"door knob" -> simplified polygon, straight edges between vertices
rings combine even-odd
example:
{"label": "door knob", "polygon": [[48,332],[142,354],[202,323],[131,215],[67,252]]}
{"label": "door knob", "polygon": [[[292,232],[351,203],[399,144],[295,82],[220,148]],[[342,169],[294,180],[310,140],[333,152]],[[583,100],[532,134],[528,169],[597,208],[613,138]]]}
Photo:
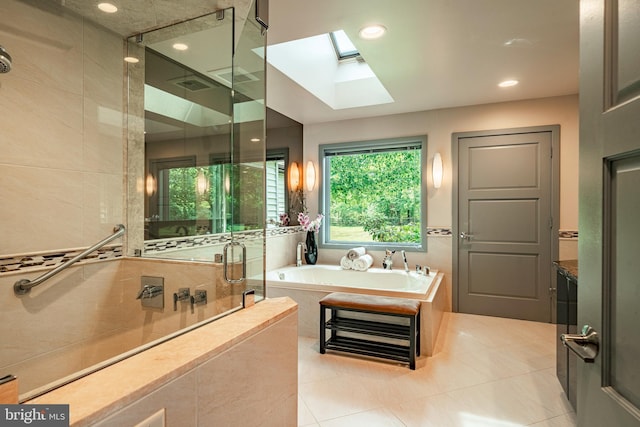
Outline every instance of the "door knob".
{"label": "door knob", "polygon": [[471,240],[473,237],[473,235],[468,233],[462,232],[460,232],[459,237],[462,239],[466,239]]}
{"label": "door knob", "polygon": [[596,331],[590,325],[584,325],[581,334],[562,334],[560,338],[564,345],[581,359],[587,363],[593,363],[599,351],[599,337]]}

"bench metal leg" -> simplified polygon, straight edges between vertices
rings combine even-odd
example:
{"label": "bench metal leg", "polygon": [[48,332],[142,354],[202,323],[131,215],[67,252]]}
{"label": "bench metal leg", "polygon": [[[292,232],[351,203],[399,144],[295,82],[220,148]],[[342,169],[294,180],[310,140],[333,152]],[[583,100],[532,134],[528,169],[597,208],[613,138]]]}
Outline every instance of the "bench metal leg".
{"label": "bench metal leg", "polygon": [[420,356],[421,352],[421,315],[419,310],[417,314],[416,325],[416,337],[417,335],[416,344],[416,356]]}
{"label": "bench metal leg", "polygon": [[326,317],[325,310],[326,310],[324,306],[320,305],[320,332],[319,337],[320,337],[319,341],[320,341],[319,347],[320,351],[321,354],[325,354],[325,347],[326,341],[325,337],[326,329],[325,325],[326,323]]}
{"label": "bench metal leg", "polygon": [[418,337],[416,335],[416,327],[417,315],[410,318],[410,332],[409,343],[410,341],[409,350],[410,354],[409,355],[409,366],[411,370],[415,370],[416,354],[416,342]]}

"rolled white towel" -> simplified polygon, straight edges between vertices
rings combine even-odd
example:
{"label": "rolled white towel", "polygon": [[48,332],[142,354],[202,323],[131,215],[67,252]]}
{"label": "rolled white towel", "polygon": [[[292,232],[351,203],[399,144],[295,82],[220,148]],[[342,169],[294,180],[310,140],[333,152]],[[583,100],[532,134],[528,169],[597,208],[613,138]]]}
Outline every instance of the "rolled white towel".
{"label": "rolled white towel", "polygon": [[366,252],[364,247],[357,247],[350,249],[347,254],[347,256],[350,260],[354,260],[361,256],[365,254],[365,252]]}
{"label": "rolled white towel", "polygon": [[353,268],[353,261],[348,258],[347,256],[343,256],[340,261],[340,265],[342,269],[347,270],[349,270]]}
{"label": "rolled white towel", "polygon": [[353,260],[353,269],[359,271],[365,271],[370,267],[371,267],[373,263],[373,259],[371,255],[367,254],[366,254],[359,256],[357,259]]}

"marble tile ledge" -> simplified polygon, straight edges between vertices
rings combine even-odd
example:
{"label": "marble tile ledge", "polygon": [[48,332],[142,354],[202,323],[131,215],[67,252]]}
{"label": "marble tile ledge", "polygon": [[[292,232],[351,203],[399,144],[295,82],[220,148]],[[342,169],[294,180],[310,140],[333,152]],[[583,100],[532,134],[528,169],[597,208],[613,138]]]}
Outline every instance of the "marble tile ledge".
{"label": "marble tile ledge", "polygon": [[247,309],[243,309],[115,364],[43,395],[26,402],[30,404],[70,404],[70,426],[86,426],[91,425],[136,401],[141,399],[159,387],[197,367],[251,336],[297,311],[297,304],[288,297],[267,299]]}

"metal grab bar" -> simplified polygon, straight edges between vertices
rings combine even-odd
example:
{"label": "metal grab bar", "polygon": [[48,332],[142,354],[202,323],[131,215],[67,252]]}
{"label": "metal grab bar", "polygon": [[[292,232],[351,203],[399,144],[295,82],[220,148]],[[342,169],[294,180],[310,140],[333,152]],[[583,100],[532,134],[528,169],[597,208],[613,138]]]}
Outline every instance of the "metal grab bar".
{"label": "metal grab bar", "polygon": [[72,258],[50,271],[33,280],[21,279],[14,284],[14,291],[15,295],[23,295],[28,294],[33,287],[37,286],[52,277],[69,267],[73,264],[84,258],[91,253],[124,234],[126,229],[122,223],[113,228],[114,234],[111,235]]}

